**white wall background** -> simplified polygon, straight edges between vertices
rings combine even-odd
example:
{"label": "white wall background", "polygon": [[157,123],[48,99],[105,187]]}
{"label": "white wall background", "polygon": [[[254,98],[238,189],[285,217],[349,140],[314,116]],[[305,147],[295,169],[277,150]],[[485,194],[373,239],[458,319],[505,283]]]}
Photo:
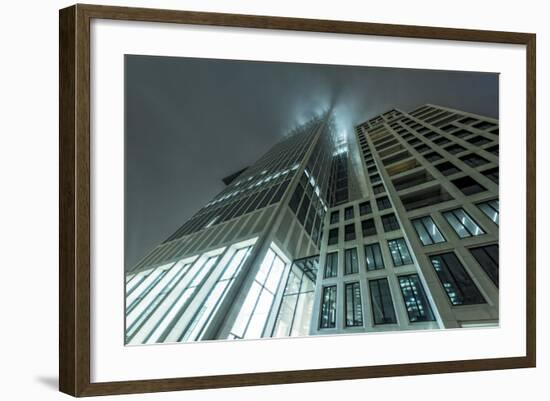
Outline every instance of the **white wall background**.
{"label": "white wall background", "polygon": [[[2,187],[0,198],[0,240],[2,252],[0,302],[1,325],[0,334],[0,394],[3,399],[57,400],[68,397],[57,392],[57,253],[58,243],[57,202],[58,180],[58,9],[72,4],[66,1],[48,1],[5,2],[0,25],[1,50],[0,75],[1,116],[0,121],[0,180]],[[343,396],[366,398],[399,398],[432,400],[505,399],[548,399],[543,383],[550,373],[550,352],[544,338],[548,328],[548,309],[550,298],[541,285],[547,280],[543,250],[550,236],[543,231],[550,213],[542,207],[548,202],[549,189],[542,174],[550,168],[548,158],[539,157],[538,234],[538,368],[517,370],[287,385],[111,397],[101,399],[172,400],[276,400],[306,397],[318,400],[333,400]],[[550,67],[549,53],[550,31],[544,2],[529,0],[518,2],[464,0],[445,4],[439,1],[356,2],[345,0],[320,4],[303,0],[236,1],[193,0],[121,1],[95,1],[104,4],[317,18],[533,32],[538,34],[538,151],[541,156],[549,146],[549,123],[544,112],[550,107],[548,74]]]}

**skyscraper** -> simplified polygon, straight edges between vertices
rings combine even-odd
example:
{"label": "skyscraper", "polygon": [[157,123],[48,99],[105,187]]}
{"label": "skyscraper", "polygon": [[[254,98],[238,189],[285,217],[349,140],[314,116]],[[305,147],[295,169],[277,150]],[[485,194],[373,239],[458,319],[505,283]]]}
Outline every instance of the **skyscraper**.
{"label": "skyscraper", "polygon": [[356,127],[355,144],[339,140],[329,112],[294,130],[250,167],[223,179],[228,186],[126,274],[126,341],[130,344],[291,336],[415,329],[429,329],[498,324],[498,124],[497,120],[428,104],[410,113],[393,109]]}

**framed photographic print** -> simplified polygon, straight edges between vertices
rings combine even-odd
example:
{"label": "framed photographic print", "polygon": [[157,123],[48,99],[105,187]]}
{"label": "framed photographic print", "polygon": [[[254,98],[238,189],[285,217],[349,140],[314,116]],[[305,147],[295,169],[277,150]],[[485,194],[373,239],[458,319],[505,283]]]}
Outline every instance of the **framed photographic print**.
{"label": "framed photographic print", "polygon": [[532,367],[536,366],[535,263],[535,34],[85,5],[76,5],[60,11],[60,390],[74,396],[86,396]]}

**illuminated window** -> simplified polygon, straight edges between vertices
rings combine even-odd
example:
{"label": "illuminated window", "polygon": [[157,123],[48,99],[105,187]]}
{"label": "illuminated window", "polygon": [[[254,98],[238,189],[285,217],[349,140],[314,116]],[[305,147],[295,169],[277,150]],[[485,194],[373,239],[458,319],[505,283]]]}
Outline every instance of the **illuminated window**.
{"label": "illuminated window", "polygon": [[403,238],[398,238],[400,239],[396,239],[388,241],[388,245],[392,258],[393,262],[396,267],[413,263],[412,259],[408,250],[408,248]]}
{"label": "illuminated window", "polygon": [[250,289],[234,324],[229,337],[238,339],[245,338],[258,338],[262,337],[266,322],[270,313],[274,298],[284,270],[285,264],[283,260],[270,248],[267,252],[262,262]]}
{"label": "illuminated window", "polygon": [[453,305],[464,305],[485,303],[484,299],[468,273],[453,252],[436,255],[430,257],[433,266],[450,300]]}
{"label": "illuminated window", "polygon": [[430,216],[424,216],[426,217],[419,218],[412,221],[414,227],[423,245],[430,245],[445,242],[445,239],[441,233],[439,229],[433,220]]}
{"label": "illuminated window", "polygon": [[432,321],[435,320],[430,306],[419,278],[417,274],[409,274],[411,275],[399,276],[398,278],[402,294],[405,304],[410,322]]}
{"label": "illuminated window", "polygon": [[445,212],[443,214],[447,221],[453,228],[457,234],[461,238],[465,238],[473,236],[477,236],[485,234],[484,230],[462,209],[456,209],[451,211]]}
{"label": "illuminated window", "polygon": [[327,286],[323,287],[321,300],[320,319],[320,329],[332,328],[336,327],[336,285],[331,286]]}
{"label": "illuminated window", "polygon": [[361,295],[360,284],[357,282],[345,284],[345,317],[346,315],[345,323],[347,327],[362,326],[363,324],[362,302]]}
{"label": "illuminated window", "polygon": [[491,219],[496,225],[499,225],[499,201],[500,200],[497,199],[481,203],[477,205],[485,215]]}

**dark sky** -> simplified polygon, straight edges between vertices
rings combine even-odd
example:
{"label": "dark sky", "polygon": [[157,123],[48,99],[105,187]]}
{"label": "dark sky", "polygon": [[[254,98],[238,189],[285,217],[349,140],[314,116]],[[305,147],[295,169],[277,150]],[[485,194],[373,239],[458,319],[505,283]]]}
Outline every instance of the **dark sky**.
{"label": "dark sky", "polygon": [[409,111],[427,102],[498,118],[498,74],[428,70],[361,67],[143,56],[126,56],[125,71],[126,86],[125,101],[126,123],[125,266],[130,268],[156,245],[168,237],[187,219],[224,187],[222,178],[252,163],[281,138],[284,132],[333,106],[337,126],[342,135],[352,136],[354,126],[393,107]]}

